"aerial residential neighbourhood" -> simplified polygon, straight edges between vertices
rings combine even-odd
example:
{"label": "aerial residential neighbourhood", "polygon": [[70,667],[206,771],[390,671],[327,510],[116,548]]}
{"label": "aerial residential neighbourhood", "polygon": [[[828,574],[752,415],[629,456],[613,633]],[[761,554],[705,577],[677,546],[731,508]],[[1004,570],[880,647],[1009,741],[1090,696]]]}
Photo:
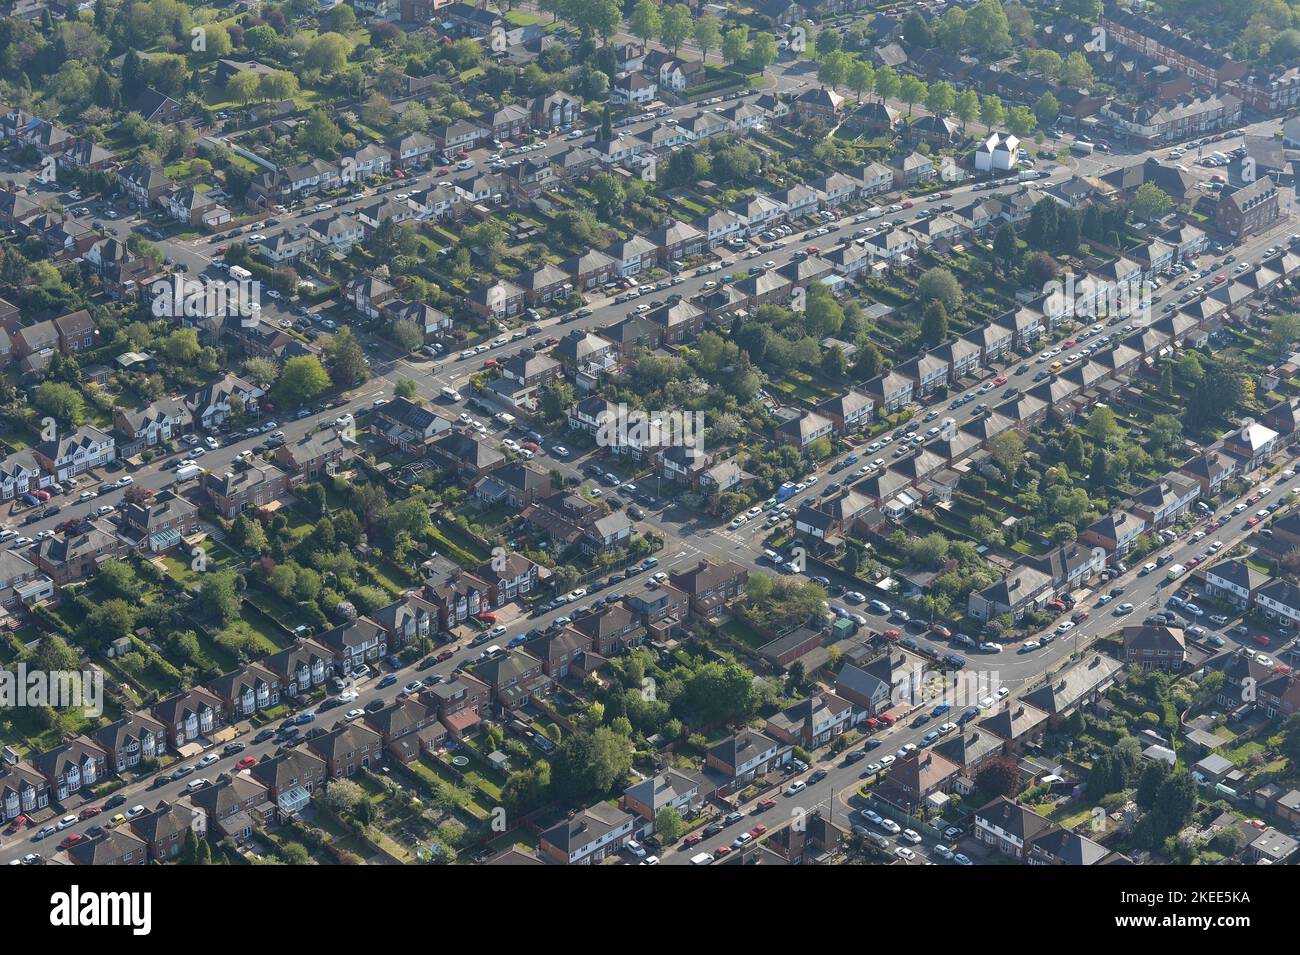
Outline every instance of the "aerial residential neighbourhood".
{"label": "aerial residential neighbourhood", "polygon": [[1060,866],[1296,865],[1300,858],[1300,53],[1296,0],[347,0],[0,1],[0,863],[21,866],[725,865]]}

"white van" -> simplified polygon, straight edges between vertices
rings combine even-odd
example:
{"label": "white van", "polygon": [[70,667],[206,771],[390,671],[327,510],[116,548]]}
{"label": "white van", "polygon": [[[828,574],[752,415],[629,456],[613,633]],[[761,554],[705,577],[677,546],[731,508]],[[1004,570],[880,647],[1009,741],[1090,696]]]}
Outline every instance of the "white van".
{"label": "white van", "polygon": [[440,389],[440,394],[443,398],[453,402],[459,402],[461,399],[461,395],[457,389],[450,387],[444,387]]}
{"label": "white van", "polygon": [[1181,564],[1174,564],[1167,570],[1167,579],[1172,581],[1178,578],[1184,574],[1186,570],[1185,566]]}
{"label": "white van", "polygon": [[206,470],[197,464],[186,464],[177,469],[176,474],[176,479],[177,483],[184,482],[196,478]]}
{"label": "white van", "polygon": [[230,266],[229,273],[231,277],[239,281],[248,281],[252,279],[252,273],[245,269],[239,266]]}
{"label": "white van", "polygon": [[495,415],[495,419],[501,424],[508,428],[515,426],[517,419],[512,415],[506,412],[502,412]]}
{"label": "white van", "polygon": [[692,865],[706,865],[710,864],[714,861],[714,857],[710,854],[706,852],[701,852],[691,858],[690,863]]}

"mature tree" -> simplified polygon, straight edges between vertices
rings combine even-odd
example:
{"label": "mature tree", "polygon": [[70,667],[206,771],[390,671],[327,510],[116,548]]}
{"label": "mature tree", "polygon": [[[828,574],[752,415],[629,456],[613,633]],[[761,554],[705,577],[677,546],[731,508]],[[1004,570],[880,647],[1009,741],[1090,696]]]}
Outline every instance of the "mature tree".
{"label": "mature tree", "polygon": [[349,327],[343,326],[332,338],[325,349],[326,359],[329,375],[336,386],[344,388],[354,387],[369,379],[369,370],[362,348]]}
{"label": "mature tree", "polygon": [[996,126],[1001,126],[1005,120],[1005,111],[999,97],[995,95],[987,95],[981,100],[980,111],[980,120],[990,130]]}
{"label": "mature tree", "polygon": [[352,43],[345,37],[337,33],[327,32],[319,35],[310,42],[303,59],[304,64],[310,69],[319,70],[322,76],[330,76],[342,72],[347,65],[347,61],[352,49]]}
{"label": "mature tree", "polygon": [[1000,268],[1004,268],[1013,262],[1018,252],[1018,245],[1014,228],[1011,224],[1004,222],[995,233],[993,247],[995,265]]}
{"label": "mature tree", "polygon": [[1020,790],[1020,770],[1015,760],[1009,757],[998,756],[993,758],[980,770],[974,781],[983,799],[991,800],[999,796],[1013,798]]}
{"label": "mature tree", "polygon": [[822,57],[818,67],[817,77],[820,83],[832,89],[844,83],[851,64],[851,59],[844,51],[834,50]]}
{"label": "mature tree", "polygon": [[1006,476],[1013,476],[1024,462],[1024,442],[1017,431],[1009,430],[995,436],[988,441],[988,449],[995,462]]}
{"label": "mature tree", "polygon": [[927,83],[909,74],[902,77],[899,83],[898,98],[909,106],[907,116],[910,121],[912,115],[913,107],[918,103],[924,101],[928,90]]}
{"label": "mature tree", "polygon": [[199,604],[208,615],[218,621],[222,627],[226,626],[238,615],[240,603],[237,574],[232,570],[222,570],[207,573],[202,577],[199,594]]}
{"label": "mature tree", "polygon": [[663,25],[663,21],[658,4],[653,0],[637,0],[628,19],[628,28],[630,32],[644,42],[658,36]]}
{"label": "mature tree", "polygon": [[977,118],[980,113],[980,106],[978,94],[972,90],[965,89],[958,92],[955,97],[952,112],[962,123],[961,129],[964,137],[966,130],[967,124]]}
{"label": "mature tree", "polygon": [[981,0],[967,12],[967,32],[971,47],[984,59],[992,58],[1006,51],[1011,46],[1011,41],[1007,17],[999,0]]}
{"label": "mature tree", "polygon": [[85,402],[80,392],[72,386],[62,382],[48,381],[41,384],[37,389],[34,401],[35,407],[41,412],[54,418],[60,423],[73,427],[79,425],[85,418]]}
{"label": "mature tree", "polygon": [[1033,108],[1035,118],[1040,126],[1045,127],[1049,126],[1060,116],[1060,104],[1056,97],[1049,91],[1045,91],[1036,102]]}
{"label": "mature tree", "polygon": [[927,347],[933,347],[947,341],[949,321],[947,311],[942,300],[935,299],[927,303],[923,312],[921,331],[922,342]]}
{"label": "mature tree", "polygon": [[1140,185],[1134,194],[1130,207],[1135,217],[1146,222],[1151,222],[1164,216],[1172,207],[1172,199],[1154,183],[1147,182]]}
{"label": "mature tree", "polygon": [[258,75],[250,72],[239,72],[230,77],[226,84],[226,92],[233,99],[238,101],[245,106],[252,102],[258,96],[260,81]]}
{"label": "mature tree", "polygon": [[722,56],[726,62],[733,65],[745,60],[748,55],[749,31],[748,26],[740,26],[727,31],[724,36],[722,44]]}
{"label": "mature tree", "polygon": [[936,266],[923,273],[917,283],[916,292],[921,302],[941,301],[950,312],[961,304],[962,296],[961,286],[952,272],[945,268]]}
{"label": "mature tree", "polygon": [[678,3],[669,7],[663,12],[659,35],[662,42],[675,56],[680,46],[691,36],[693,24],[692,15],[688,6],[683,3]]}
{"label": "mature tree", "polygon": [[655,817],[655,833],[665,845],[673,843],[680,839],[685,832],[684,822],[679,811],[669,805],[660,810]]}
{"label": "mature tree", "polygon": [[694,21],[693,34],[696,45],[700,48],[702,60],[706,62],[710,51],[718,49],[722,38],[721,20],[715,15],[707,14]]}
{"label": "mature tree", "polygon": [[340,129],[325,110],[319,108],[311,111],[297,133],[300,146],[316,157],[332,157],[342,137]]}
{"label": "mature tree", "polygon": [[754,34],[751,44],[749,62],[752,68],[757,68],[760,74],[764,73],[767,67],[776,61],[778,54],[778,48],[775,36],[771,33],[766,31],[760,31]]}
{"label": "mature tree", "polygon": [[297,407],[312,400],[327,390],[330,385],[330,378],[318,358],[313,355],[303,355],[290,358],[285,363],[279,379],[272,390],[279,404],[289,407]]}
{"label": "mature tree", "polygon": [[931,85],[928,89],[925,100],[926,108],[934,115],[942,118],[948,116],[953,110],[956,100],[956,93],[952,85],[944,80]]}
{"label": "mature tree", "polygon": [[851,62],[844,82],[846,86],[854,92],[858,103],[860,103],[864,94],[874,87],[875,72],[870,63],[855,57]]}
{"label": "mature tree", "polygon": [[882,102],[895,97],[898,93],[901,81],[895,69],[889,66],[884,66],[876,71],[874,83],[874,91]]}
{"label": "mature tree", "polygon": [[1280,355],[1287,354],[1295,343],[1300,337],[1300,314],[1288,312],[1276,315],[1272,320],[1269,327],[1269,341],[1274,350]]}

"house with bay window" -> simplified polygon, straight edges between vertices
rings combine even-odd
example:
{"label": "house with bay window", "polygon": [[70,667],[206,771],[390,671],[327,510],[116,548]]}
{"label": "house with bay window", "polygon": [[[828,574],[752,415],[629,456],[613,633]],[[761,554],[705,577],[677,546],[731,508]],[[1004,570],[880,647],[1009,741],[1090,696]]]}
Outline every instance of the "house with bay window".
{"label": "house with bay window", "polygon": [[154,705],[152,715],[164,724],[170,746],[178,750],[185,745],[201,740],[220,728],[225,720],[225,705],[217,695],[202,687],[195,687],[189,690],[178,693]]}

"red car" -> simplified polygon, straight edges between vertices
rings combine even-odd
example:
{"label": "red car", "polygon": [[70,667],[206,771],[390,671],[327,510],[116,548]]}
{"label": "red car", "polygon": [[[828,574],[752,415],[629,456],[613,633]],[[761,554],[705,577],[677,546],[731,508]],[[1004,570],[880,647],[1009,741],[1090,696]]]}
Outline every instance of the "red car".
{"label": "red car", "polygon": [[729,845],[721,845],[712,853],[715,859],[728,855],[732,851]]}
{"label": "red car", "polygon": [[900,639],[902,635],[900,631],[896,629],[891,629],[884,631],[882,635],[885,640],[892,642],[896,642]]}
{"label": "red car", "polygon": [[1245,523],[1247,527],[1253,527],[1259,523],[1259,519],[1257,517],[1251,516]]}
{"label": "red car", "polygon": [[1062,348],[1068,348],[1073,347],[1076,343],[1076,339],[1069,339],[1062,343]]}
{"label": "red car", "polygon": [[1008,380],[1007,376],[1001,375],[994,379],[994,386],[1000,386],[1006,384]]}
{"label": "red car", "polygon": [[496,619],[495,614],[491,612],[482,612],[476,618],[482,622],[496,624]]}
{"label": "red car", "polygon": [[4,833],[8,835],[14,833],[23,827],[29,825],[29,821],[26,816],[20,815],[12,820],[9,825],[5,828]]}
{"label": "red car", "polygon": [[947,199],[952,198],[953,193],[946,191],[940,193],[940,198]]}
{"label": "red car", "polygon": [[1252,642],[1262,647],[1268,647],[1270,644],[1270,638],[1261,634],[1256,634],[1251,637]]}
{"label": "red car", "polygon": [[936,623],[931,625],[930,630],[932,634],[946,639],[951,637],[952,635],[951,631],[947,628],[940,624]]}
{"label": "red car", "polygon": [[685,844],[689,846],[693,846],[703,841],[704,835],[700,832],[694,832],[685,837]]}
{"label": "red car", "polygon": [[435,659],[439,662],[445,662],[453,657],[455,651],[452,649],[446,649],[438,654]]}
{"label": "red car", "polygon": [[82,834],[74,833],[67,836],[58,844],[58,848],[62,850],[69,849],[81,841],[85,838]]}
{"label": "red car", "polygon": [[896,722],[896,718],[892,714],[884,713],[877,718],[887,727],[892,727]]}
{"label": "red car", "polygon": [[97,806],[89,806],[82,810],[78,817],[81,820],[85,820],[94,817],[102,812],[102,808]]}
{"label": "red car", "polygon": [[1213,280],[1213,284],[1222,284],[1225,280],[1225,276],[1221,275],[1217,275]]}
{"label": "red car", "polygon": [[765,833],[767,829],[765,825],[760,823],[755,826],[750,832],[751,837],[757,838]]}
{"label": "red car", "polygon": [[819,253],[819,247],[812,245],[806,247],[805,252],[810,255],[815,255]]}
{"label": "red car", "polygon": [[905,201],[900,205],[905,209],[909,209],[913,207],[913,203],[910,201]]}
{"label": "red car", "polygon": [[766,798],[759,801],[756,806],[756,811],[762,812],[772,808],[777,805],[777,800],[773,798]]}
{"label": "red car", "polygon": [[246,769],[256,765],[257,761],[256,758],[250,755],[245,757],[238,761],[237,766],[240,769]]}
{"label": "red car", "polygon": [[871,729],[877,729],[880,725],[880,721],[874,717],[870,717],[865,721],[867,726]]}
{"label": "red car", "polygon": [[498,363],[495,358],[487,358],[484,363],[484,368],[491,368],[495,367]]}

